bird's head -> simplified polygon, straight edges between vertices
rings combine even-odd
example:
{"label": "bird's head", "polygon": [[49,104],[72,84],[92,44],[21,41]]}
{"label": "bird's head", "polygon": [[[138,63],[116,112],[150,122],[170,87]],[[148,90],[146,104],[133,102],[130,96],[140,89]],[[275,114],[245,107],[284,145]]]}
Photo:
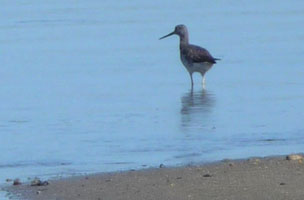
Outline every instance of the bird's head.
{"label": "bird's head", "polygon": [[163,39],[170,36],[175,34],[181,36],[179,37],[184,37],[188,35],[187,27],[186,26],[181,24],[182,25],[179,25],[175,26],[175,27],[174,31],[158,39]]}

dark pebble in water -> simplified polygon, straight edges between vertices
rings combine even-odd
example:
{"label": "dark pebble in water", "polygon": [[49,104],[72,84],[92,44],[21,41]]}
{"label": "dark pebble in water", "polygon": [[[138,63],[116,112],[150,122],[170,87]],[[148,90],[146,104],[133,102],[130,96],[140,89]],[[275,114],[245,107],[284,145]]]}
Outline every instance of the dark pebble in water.
{"label": "dark pebble in water", "polygon": [[281,181],[280,185],[286,185],[286,183],[282,182]]}
{"label": "dark pebble in water", "polygon": [[178,177],[175,179],[182,179],[182,177]]}
{"label": "dark pebble in water", "polygon": [[164,168],[166,166],[164,164],[160,164],[159,167],[160,168]]}
{"label": "dark pebble in water", "polygon": [[13,183],[14,186],[21,185],[21,183],[19,179],[18,178],[14,180]]}
{"label": "dark pebble in water", "polygon": [[62,165],[70,165],[70,163],[59,163]]}
{"label": "dark pebble in water", "polygon": [[203,175],[203,177],[211,177],[211,175],[210,174],[207,174]]}

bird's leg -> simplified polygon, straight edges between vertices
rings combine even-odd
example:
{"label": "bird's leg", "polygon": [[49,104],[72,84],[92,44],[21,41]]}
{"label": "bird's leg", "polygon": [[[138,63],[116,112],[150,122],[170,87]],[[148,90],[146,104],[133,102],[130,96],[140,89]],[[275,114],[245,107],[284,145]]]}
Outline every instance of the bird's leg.
{"label": "bird's leg", "polygon": [[192,73],[189,73],[191,80],[191,88],[193,88],[193,80]]}
{"label": "bird's leg", "polygon": [[202,73],[201,71],[202,79],[202,84],[204,89],[205,87],[206,84],[205,83],[205,73]]}

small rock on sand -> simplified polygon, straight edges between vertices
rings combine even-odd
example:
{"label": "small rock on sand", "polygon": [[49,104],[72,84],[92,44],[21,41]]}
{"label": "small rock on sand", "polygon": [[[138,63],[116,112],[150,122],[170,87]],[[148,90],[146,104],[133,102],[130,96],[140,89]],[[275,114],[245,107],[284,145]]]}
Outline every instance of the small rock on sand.
{"label": "small rock on sand", "polygon": [[290,154],[292,155],[288,155],[286,158],[286,160],[302,160],[303,158],[303,156],[298,154]]}
{"label": "small rock on sand", "polygon": [[40,179],[36,178],[32,181],[31,182],[31,186],[44,186],[49,185],[49,182],[47,181],[41,181]]}
{"label": "small rock on sand", "polygon": [[251,162],[256,163],[262,161],[258,158],[249,158],[248,161]]}
{"label": "small rock on sand", "polygon": [[18,178],[14,180],[13,183],[14,186],[21,185],[21,183],[20,178],[19,180]]}

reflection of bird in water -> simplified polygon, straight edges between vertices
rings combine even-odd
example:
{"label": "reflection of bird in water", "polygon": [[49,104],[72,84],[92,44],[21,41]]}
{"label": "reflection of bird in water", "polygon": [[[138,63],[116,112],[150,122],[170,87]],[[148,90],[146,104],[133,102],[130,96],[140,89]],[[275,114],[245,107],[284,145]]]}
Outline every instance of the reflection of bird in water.
{"label": "reflection of bird in water", "polygon": [[181,111],[182,119],[182,126],[185,127],[192,127],[196,126],[200,127],[204,126],[205,122],[208,118],[210,114],[215,103],[215,99],[214,95],[209,92],[205,90],[202,90],[194,92],[191,90],[185,94],[181,99],[182,105]]}

